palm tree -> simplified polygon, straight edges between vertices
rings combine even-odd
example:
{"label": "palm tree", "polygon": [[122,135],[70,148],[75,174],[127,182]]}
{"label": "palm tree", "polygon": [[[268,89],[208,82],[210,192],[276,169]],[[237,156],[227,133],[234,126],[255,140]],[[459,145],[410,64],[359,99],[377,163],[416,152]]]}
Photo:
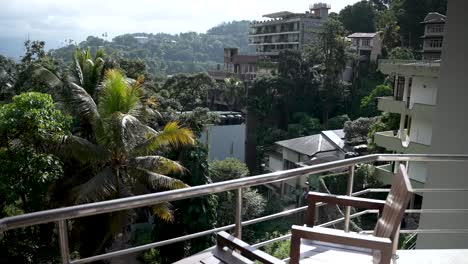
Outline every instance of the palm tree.
{"label": "palm tree", "polygon": [[73,55],[73,61],[72,65],[70,69],[70,73],[73,82],[79,85],[84,88],[86,92],[96,99],[97,93],[97,88],[102,79],[104,72],[105,67],[104,52],[102,49],[98,49],[93,59],[89,48],[84,50],[77,48]]}
{"label": "palm tree", "polygon": [[[193,132],[186,128],[182,128],[175,122],[168,123],[161,131],[157,131],[142,123],[138,118],[144,114],[145,109],[140,98],[141,89],[139,81],[129,81],[118,70],[108,70],[105,75],[99,95],[99,104],[96,104],[91,95],[82,87],[74,83],[70,83],[71,95],[80,115],[91,123],[96,143],[74,135],[64,137],[58,150],[60,154],[70,156],[84,164],[92,165],[98,172],[82,184],[74,188],[75,200],[79,203],[119,198],[159,191],[188,187],[183,182],[165,175],[184,173],[184,168],[178,163],[162,156],[165,151],[182,146],[194,144]],[[172,221],[173,217],[169,203],[152,206],[153,211],[156,216],[167,221]]]}
{"label": "palm tree", "polygon": [[246,92],[244,84],[239,80],[235,78],[226,78],[224,81],[224,88],[223,95],[224,99],[228,105],[230,110],[239,110],[244,107],[245,103],[246,96]]}

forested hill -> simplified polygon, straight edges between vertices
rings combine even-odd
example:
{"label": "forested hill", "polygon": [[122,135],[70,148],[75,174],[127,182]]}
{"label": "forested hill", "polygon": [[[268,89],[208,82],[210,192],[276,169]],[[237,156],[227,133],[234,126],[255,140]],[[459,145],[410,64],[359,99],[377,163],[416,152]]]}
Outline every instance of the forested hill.
{"label": "forested hill", "polygon": [[[208,69],[213,69],[218,64],[223,62],[223,47],[238,47],[244,53],[251,53],[252,51],[248,45],[248,31],[249,21],[235,21],[224,23],[210,29],[205,33],[201,33],[189,32],[172,35],[163,33],[151,34],[144,33],[126,34],[118,36],[109,41],[96,37],[90,36],[84,41],[77,45],[82,48],[90,47],[93,52],[99,47],[103,47],[106,51],[106,53],[115,56],[140,59],[144,60],[148,66],[149,72],[156,74],[172,74],[184,72],[189,73],[204,71]],[[67,63],[71,61],[73,52],[77,44],[71,44],[65,47],[57,49],[51,51],[54,57],[61,59]],[[135,36],[143,36],[148,37],[147,43],[139,43]]]}

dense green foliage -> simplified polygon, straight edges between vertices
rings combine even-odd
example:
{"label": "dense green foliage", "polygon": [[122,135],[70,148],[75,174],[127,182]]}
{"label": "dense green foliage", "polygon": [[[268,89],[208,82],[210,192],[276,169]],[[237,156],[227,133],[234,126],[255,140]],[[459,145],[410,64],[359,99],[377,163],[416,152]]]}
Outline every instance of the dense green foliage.
{"label": "dense green foliage", "polygon": [[[223,160],[216,160],[210,163],[210,175],[214,182],[225,181],[227,180],[238,179],[249,175],[249,171],[246,165],[237,159],[230,158]],[[248,220],[260,216],[265,209],[266,202],[264,197],[254,188],[242,188],[242,214],[243,220]],[[236,202],[236,196],[234,192],[230,191],[228,192],[224,192],[217,194],[219,204],[217,209],[218,221],[218,225],[223,226],[234,223],[235,208]]]}
{"label": "dense green foliage", "polygon": [[[12,97],[13,101],[0,107],[0,164],[0,217],[4,217],[48,209],[50,205],[50,190],[54,182],[63,177],[63,164],[56,156],[43,152],[50,144],[59,138],[69,133],[70,119],[57,110],[50,95],[31,92]],[[8,231],[0,239],[0,261],[15,263],[37,263],[48,261],[52,263],[56,253],[48,249],[53,236],[53,231],[50,225],[43,225],[19,230]]]}
{"label": "dense green foliage", "polygon": [[377,108],[377,98],[386,96],[390,96],[393,94],[393,90],[391,87],[384,85],[379,85],[368,95],[361,100],[361,115],[366,117],[370,117],[379,115],[380,113]]}
{"label": "dense green foliage", "polygon": [[[163,33],[153,34],[142,33],[128,34],[118,36],[110,41],[90,36],[84,41],[78,44],[72,44],[68,46],[51,51],[53,56],[62,60],[67,63],[71,62],[70,54],[76,47],[85,48],[90,47],[93,54],[99,48],[103,48],[108,54],[112,54],[117,57],[136,59],[140,59],[146,63],[149,73],[154,74],[194,73],[216,68],[216,64],[223,63],[223,49],[226,47],[238,47],[242,53],[246,53],[250,51],[248,44],[248,29],[249,21],[232,21],[234,22],[224,23],[210,29],[205,33],[199,33],[191,32],[172,35]],[[140,43],[134,36],[143,37],[147,37],[147,41]]]}
{"label": "dense green foliage", "polygon": [[352,33],[357,32],[375,32],[376,29],[375,24],[376,11],[373,5],[370,1],[364,0],[351,5],[348,5],[339,12],[339,19],[343,24],[344,27],[347,31]]}

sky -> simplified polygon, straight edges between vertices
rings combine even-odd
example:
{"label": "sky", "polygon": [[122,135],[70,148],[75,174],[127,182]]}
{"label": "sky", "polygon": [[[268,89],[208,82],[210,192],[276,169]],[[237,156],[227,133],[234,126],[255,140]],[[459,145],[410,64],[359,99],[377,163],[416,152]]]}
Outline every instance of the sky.
{"label": "sky", "polygon": [[[212,27],[224,22],[235,20],[261,20],[263,14],[281,11],[303,12],[308,10],[308,6],[317,1],[294,0],[137,0],[0,0],[0,52],[12,47],[16,48],[25,39],[44,40],[53,48],[63,46],[66,40],[71,39],[79,43],[89,35],[100,36],[105,32],[109,41],[115,36],[126,33],[136,33],[140,32],[153,33],[163,32],[171,34],[192,31],[203,33]],[[331,11],[337,12],[347,5],[357,2],[359,0],[330,0],[326,2],[331,4]]]}

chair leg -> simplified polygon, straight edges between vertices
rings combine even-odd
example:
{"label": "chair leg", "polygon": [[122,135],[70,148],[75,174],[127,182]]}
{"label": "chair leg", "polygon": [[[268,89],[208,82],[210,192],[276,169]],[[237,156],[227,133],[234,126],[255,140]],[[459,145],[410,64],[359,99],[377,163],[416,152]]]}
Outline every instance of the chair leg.
{"label": "chair leg", "polygon": [[380,264],[391,264],[392,257],[393,255],[391,251],[389,253],[388,251],[386,252],[382,251],[381,254],[381,259]]}
{"label": "chair leg", "polygon": [[301,238],[298,236],[294,235],[294,233],[293,232],[291,239],[290,258],[289,264],[297,264],[299,263],[300,253],[300,248]]}

